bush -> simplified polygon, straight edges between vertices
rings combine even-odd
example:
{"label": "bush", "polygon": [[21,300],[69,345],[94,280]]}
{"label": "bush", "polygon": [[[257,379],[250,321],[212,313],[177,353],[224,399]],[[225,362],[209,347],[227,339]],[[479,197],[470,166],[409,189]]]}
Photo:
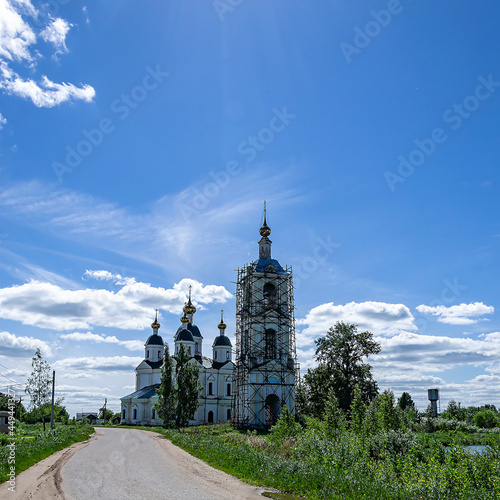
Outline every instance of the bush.
{"label": "bush", "polygon": [[490,429],[499,426],[499,417],[497,412],[492,410],[482,410],[475,414],[473,420],[474,420],[474,424],[478,427]]}

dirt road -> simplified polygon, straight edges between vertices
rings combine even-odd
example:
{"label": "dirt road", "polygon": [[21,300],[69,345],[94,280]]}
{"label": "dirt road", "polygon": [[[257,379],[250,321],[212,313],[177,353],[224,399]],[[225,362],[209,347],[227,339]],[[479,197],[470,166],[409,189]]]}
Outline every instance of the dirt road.
{"label": "dirt road", "polygon": [[260,488],[253,487],[233,477],[211,467],[180,449],[158,434],[132,429],[98,428],[96,434],[90,441],[76,444],[51,456],[17,476],[16,494],[8,491],[7,484],[0,485],[0,499],[23,499],[43,500],[47,499],[70,500],[137,500],[221,500],[243,500],[262,499]]}

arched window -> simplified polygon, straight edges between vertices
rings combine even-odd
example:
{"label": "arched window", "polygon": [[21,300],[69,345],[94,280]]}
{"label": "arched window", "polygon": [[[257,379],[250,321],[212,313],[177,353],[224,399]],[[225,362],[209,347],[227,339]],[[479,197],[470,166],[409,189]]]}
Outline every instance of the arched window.
{"label": "arched window", "polygon": [[213,383],[211,382],[209,382],[208,389],[208,393],[209,395],[213,395]]}
{"label": "arched window", "polygon": [[208,423],[213,423],[214,421],[214,415],[212,411],[209,411],[208,416]]}
{"label": "arched window", "polygon": [[230,353],[228,350],[226,353],[226,359],[229,360],[230,358]]}
{"label": "arched window", "polygon": [[125,419],[126,417],[126,411],[124,408],[122,411],[122,419]]}
{"label": "arched window", "polygon": [[159,349],[158,354],[158,360],[162,359],[161,358],[161,352]]}
{"label": "arched window", "polygon": [[271,329],[266,329],[265,334],[265,357],[268,359],[276,359],[276,334],[275,330]]}
{"label": "arched window", "polygon": [[154,409],[153,407],[152,412],[152,419],[155,419],[156,417],[155,407]]}
{"label": "arched window", "polygon": [[229,408],[227,411],[227,420],[230,420],[231,418],[231,411]]}
{"label": "arched window", "polygon": [[214,351],[214,360],[218,359],[217,358],[217,351]]}
{"label": "arched window", "polygon": [[264,285],[263,290],[264,303],[266,307],[273,308],[275,307],[276,303],[276,297],[277,291],[275,285],[269,282]]}
{"label": "arched window", "polygon": [[231,396],[231,385],[229,382],[227,385],[227,396]]}
{"label": "arched window", "polygon": [[134,409],[133,412],[133,419],[136,420],[137,418],[137,409]]}
{"label": "arched window", "polygon": [[149,359],[149,350],[146,350],[146,359]]}
{"label": "arched window", "polygon": [[188,353],[190,357],[191,355],[191,346],[188,347]]}

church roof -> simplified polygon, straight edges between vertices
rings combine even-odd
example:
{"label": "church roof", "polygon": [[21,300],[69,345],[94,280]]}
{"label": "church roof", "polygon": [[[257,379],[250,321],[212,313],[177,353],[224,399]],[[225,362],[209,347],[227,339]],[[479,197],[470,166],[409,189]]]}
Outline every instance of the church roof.
{"label": "church roof", "polygon": [[288,274],[286,272],[279,263],[276,259],[266,258],[259,258],[258,260],[254,261],[255,271],[265,273],[284,274]]}
{"label": "church roof", "polygon": [[194,341],[194,338],[203,338],[198,327],[197,326],[192,324],[187,323],[185,324],[181,324],[178,329],[174,337],[174,340],[177,340],[177,337],[179,333],[183,330],[187,329],[192,335]]}
{"label": "church roof", "polygon": [[175,336],[174,341],[187,341],[194,342],[194,338],[192,333],[191,332],[188,328],[182,327],[177,332]]}
{"label": "church roof", "polygon": [[143,360],[153,369],[161,368],[162,364],[163,364],[163,360],[153,361],[147,360]]}
{"label": "church roof", "polygon": [[153,333],[147,340],[145,345],[159,345],[163,346],[164,344],[164,342],[161,336],[155,333]]}
{"label": "church roof", "polygon": [[225,346],[232,347],[232,345],[230,339],[224,335],[220,335],[214,339],[213,347],[220,346]]}
{"label": "church roof", "polygon": [[137,398],[146,399],[151,397],[155,395],[156,391],[156,389],[161,385],[159,384],[155,384],[148,386],[144,387],[141,389],[121,398],[122,399],[133,398]]}

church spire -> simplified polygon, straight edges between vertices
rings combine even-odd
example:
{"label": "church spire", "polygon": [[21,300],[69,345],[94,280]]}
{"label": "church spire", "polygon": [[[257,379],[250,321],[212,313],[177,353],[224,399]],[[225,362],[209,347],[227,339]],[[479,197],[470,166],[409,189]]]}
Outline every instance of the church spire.
{"label": "church spire", "polygon": [[187,304],[186,302],[183,308],[183,312],[189,317],[189,323],[192,324],[193,320],[193,315],[196,311],[196,307],[192,304],[191,297],[192,286],[190,284],[189,289],[189,298]]}
{"label": "church spire", "polygon": [[155,319],[153,323],[151,325],[152,328],[157,335],[158,332],[159,327],[160,329],[160,325],[158,321],[158,309],[155,309]]}
{"label": "church spire", "polygon": [[223,317],[223,310],[221,310],[221,320],[218,326],[220,333],[220,335],[224,335],[225,329],[226,331],[227,326],[224,322]]}
{"label": "church spire", "polygon": [[272,241],[267,237],[271,234],[271,230],[267,223],[267,216],[266,201],[264,201],[264,221],[259,231],[261,238],[259,242],[259,258],[264,258],[271,259],[271,245]]}

